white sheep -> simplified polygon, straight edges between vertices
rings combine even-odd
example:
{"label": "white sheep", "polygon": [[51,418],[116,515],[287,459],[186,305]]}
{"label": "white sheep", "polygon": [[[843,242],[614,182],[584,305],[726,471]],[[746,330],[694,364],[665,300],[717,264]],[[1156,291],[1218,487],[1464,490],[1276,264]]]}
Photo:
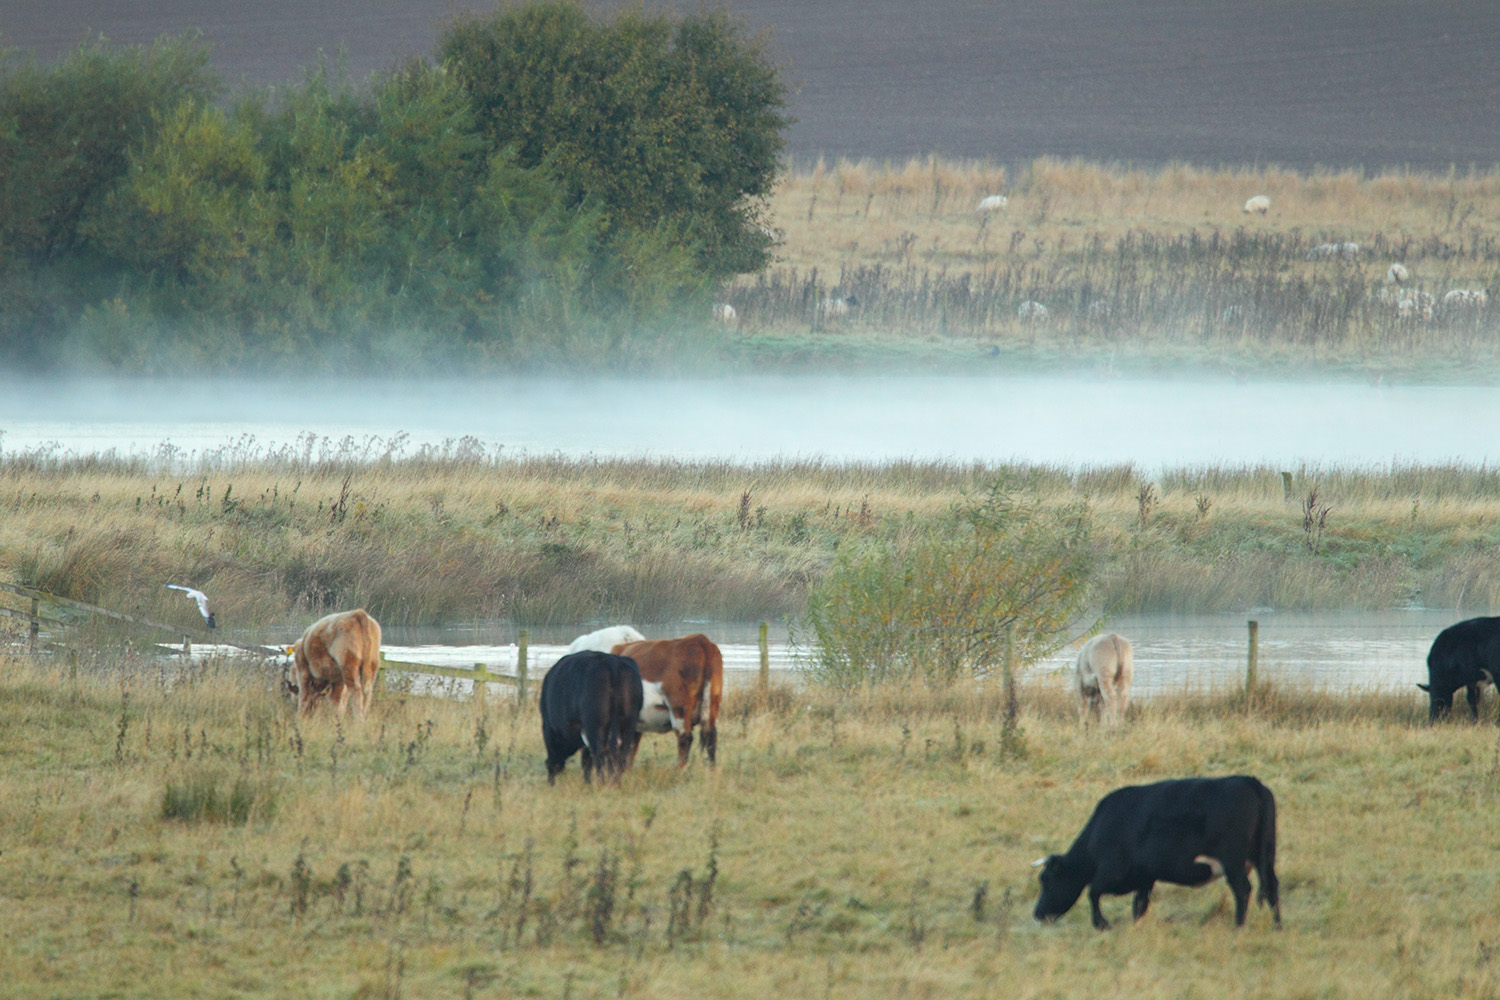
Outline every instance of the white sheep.
{"label": "white sheep", "polygon": [[1488,300],[1487,291],[1483,289],[1474,290],[1458,289],[1452,289],[1444,295],[1442,302],[1444,309],[1457,312],[1468,310],[1478,311],[1486,306]]}
{"label": "white sheep", "polygon": [[1264,214],[1268,213],[1270,206],[1270,199],[1265,195],[1257,195],[1250,198],[1246,201],[1242,210],[1245,213],[1255,213]]}
{"label": "white sheep", "polygon": [[1017,311],[1017,316],[1022,320],[1039,323],[1046,322],[1049,317],[1049,312],[1046,306],[1039,302],[1032,300],[1028,300],[1021,303]]}
{"label": "white sheep", "polygon": [[1307,261],[1333,259],[1354,260],[1358,258],[1360,248],[1356,242],[1344,242],[1342,243],[1324,243],[1310,249],[1306,256]]}
{"label": "white sheep", "polygon": [[737,312],[731,304],[722,302],[714,304],[713,309],[713,316],[716,321],[726,325],[733,325],[737,320]]}
{"label": "white sheep", "polygon": [[1397,310],[1398,318],[1405,321],[1411,321],[1430,322],[1433,318],[1436,301],[1434,296],[1430,293],[1418,291],[1410,295],[1400,298],[1397,304]]}
{"label": "white sheep", "polygon": [[834,318],[847,316],[852,308],[859,304],[854,295],[824,298],[819,304],[819,310],[822,315],[829,318]]}
{"label": "white sheep", "polygon": [[986,213],[1004,209],[1008,204],[1008,200],[1007,196],[1000,194],[995,194],[984,197],[980,200],[977,206],[977,211],[981,213]]}
{"label": "white sheep", "polygon": [[1389,267],[1386,273],[1384,280],[1386,284],[1403,284],[1409,279],[1409,274],[1406,268],[1400,263],[1393,263]]}

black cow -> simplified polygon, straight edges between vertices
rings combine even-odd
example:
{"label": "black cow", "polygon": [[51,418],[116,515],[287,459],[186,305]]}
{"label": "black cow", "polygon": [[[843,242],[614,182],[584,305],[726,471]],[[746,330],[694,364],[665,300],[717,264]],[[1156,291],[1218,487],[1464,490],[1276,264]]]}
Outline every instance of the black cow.
{"label": "black cow", "polygon": [[1481,617],[1460,622],[1445,629],[1436,637],[1428,655],[1429,683],[1417,685],[1430,695],[1430,720],[1437,720],[1451,711],[1454,692],[1465,687],[1472,718],[1477,721],[1482,683],[1494,683],[1500,673],[1500,617]]}
{"label": "black cow", "polygon": [[643,685],[637,664],[630,658],[591,650],[565,655],[544,675],[539,700],[549,785],[564,768],[568,757],[581,749],[583,776],[588,782],[596,764],[603,774],[617,779],[627,767],[639,738],[637,723],[643,705]]}
{"label": "black cow", "polygon": [[1259,899],[1273,910],[1276,926],[1280,926],[1278,882],[1275,872],[1275,800],[1270,790],[1253,776],[1190,778],[1117,789],[1104,797],[1067,853],[1041,859],[1041,894],[1034,911],[1035,919],[1049,923],[1067,913],[1087,885],[1094,927],[1103,931],[1110,926],[1098,906],[1101,895],[1135,893],[1132,911],[1136,920],[1145,914],[1156,880],[1198,887],[1223,873],[1235,897],[1235,926],[1244,924],[1251,890],[1248,873],[1251,866],[1259,871]]}

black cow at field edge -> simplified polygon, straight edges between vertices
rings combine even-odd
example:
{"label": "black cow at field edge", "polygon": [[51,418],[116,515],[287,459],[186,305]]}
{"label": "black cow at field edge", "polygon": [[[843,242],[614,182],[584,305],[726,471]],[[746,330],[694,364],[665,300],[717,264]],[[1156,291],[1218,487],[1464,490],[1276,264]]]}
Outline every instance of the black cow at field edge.
{"label": "black cow at field edge", "polygon": [[1434,641],[1428,656],[1429,683],[1417,685],[1430,695],[1430,719],[1435,720],[1451,712],[1454,692],[1465,687],[1472,718],[1477,721],[1482,683],[1494,683],[1500,671],[1500,617],[1480,617],[1459,622],[1441,631]]}
{"label": "black cow at field edge", "polygon": [[1259,899],[1272,909],[1276,926],[1281,926],[1278,883],[1274,870],[1276,839],[1274,796],[1265,785],[1251,775],[1220,778],[1189,778],[1117,789],[1100,800],[1087,824],[1066,854],[1052,855],[1034,864],[1041,867],[1041,893],[1034,911],[1035,919],[1049,923],[1067,913],[1087,885],[1094,927],[1103,931],[1110,926],[1099,908],[1100,895],[1135,893],[1132,910],[1135,920],[1144,915],[1156,880],[1199,887],[1223,873],[1235,897],[1235,926],[1244,925],[1250,894],[1249,869],[1259,871]]}
{"label": "black cow at field edge", "polygon": [[548,671],[543,680],[539,700],[549,785],[564,768],[568,757],[581,749],[584,781],[591,781],[591,772],[596,765],[604,775],[618,779],[628,765],[639,737],[637,722],[643,705],[643,686],[638,667],[633,659],[592,650],[565,655]]}

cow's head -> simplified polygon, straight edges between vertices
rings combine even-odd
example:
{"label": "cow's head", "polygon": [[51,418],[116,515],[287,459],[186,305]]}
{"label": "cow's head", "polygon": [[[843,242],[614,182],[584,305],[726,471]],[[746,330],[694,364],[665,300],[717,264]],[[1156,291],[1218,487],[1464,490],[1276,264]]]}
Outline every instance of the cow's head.
{"label": "cow's head", "polygon": [[1063,855],[1052,855],[1033,863],[1033,867],[1040,867],[1041,892],[1034,911],[1034,919],[1043,922],[1052,922],[1064,915],[1076,902],[1089,880],[1089,875],[1084,872],[1075,871]]}
{"label": "cow's head", "polygon": [[1426,684],[1417,683],[1417,687],[1427,693],[1430,700],[1429,719],[1435,721],[1449,714],[1452,708],[1452,691],[1445,695]]}

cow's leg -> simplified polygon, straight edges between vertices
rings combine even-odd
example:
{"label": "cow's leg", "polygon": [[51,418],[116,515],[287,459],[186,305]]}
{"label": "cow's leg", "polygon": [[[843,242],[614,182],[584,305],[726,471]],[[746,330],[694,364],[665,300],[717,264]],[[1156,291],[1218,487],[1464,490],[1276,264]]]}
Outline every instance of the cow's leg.
{"label": "cow's leg", "polygon": [[1234,895],[1235,903],[1235,923],[1236,927],[1244,925],[1251,895],[1251,887],[1244,862],[1240,861],[1235,863],[1224,863],[1225,879]]}
{"label": "cow's leg", "polygon": [[546,767],[549,785],[555,784],[556,777],[565,769],[566,761],[571,752],[559,735],[550,728],[545,723],[542,728],[543,740],[546,751]]}
{"label": "cow's leg", "polygon": [[1150,885],[1145,888],[1137,891],[1134,897],[1132,905],[1132,915],[1134,920],[1138,920],[1142,918],[1147,911],[1150,900],[1152,888]]}
{"label": "cow's leg", "polygon": [[334,681],[329,689],[328,696],[330,702],[334,707],[337,715],[341,717],[345,714],[349,691],[348,686],[341,681]]}
{"label": "cow's leg", "polygon": [[313,681],[310,670],[306,664],[300,660],[295,663],[294,671],[298,690],[298,712],[302,715],[307,715],[311,712],[314,700]]}
{"label": "cow's leg", "polygon": [[1481,698],[1481,690],[1479,682],[1466,685],[1466,694],[1471,713],[1471,718],[1473,722],[1478,722],[1478,708]]}
{"label": "cow's leg", "polygon": [[1094,884],[1089,887],[1089,896],[1093,926],[1098,930],[1108,930],[1111,926],[1108,920],[1104,917],[1100,908],[1101,893]]}
{"label": "cow's leg", "polygon": [[687,765],[693,740],[693,732],[689,727],[678,733],[679,767],[684,767]]}
{"label": "cow's leg", "polygon": [[591,783],[591,777],[594,766],[594,756],[586,744],[581,753],[581,759],[583,776],[586,783]]}
{"label": "cow's leg", "polygon": [[716,766],[716,740],[717,734],[716,729],[704,729],[702,736],[702,746],[707,756],[710,766]]}

